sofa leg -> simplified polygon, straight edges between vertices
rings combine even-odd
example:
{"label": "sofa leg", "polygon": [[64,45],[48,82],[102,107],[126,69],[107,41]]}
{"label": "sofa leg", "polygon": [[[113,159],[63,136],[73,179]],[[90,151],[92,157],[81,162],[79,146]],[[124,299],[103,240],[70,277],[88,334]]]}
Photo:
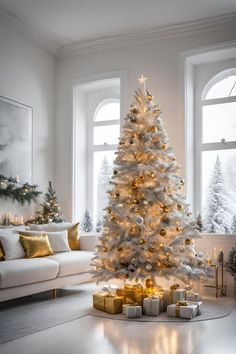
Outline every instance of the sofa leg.
{"label": "sofa leg", "polygon": [[57,289],[52,289],[52,297],[54,300],[57,296]]}

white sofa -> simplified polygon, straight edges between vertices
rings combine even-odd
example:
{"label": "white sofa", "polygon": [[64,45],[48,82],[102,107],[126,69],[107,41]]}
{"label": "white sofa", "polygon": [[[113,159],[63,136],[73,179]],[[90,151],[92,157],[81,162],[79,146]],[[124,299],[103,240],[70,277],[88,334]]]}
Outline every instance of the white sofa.
{"label": "white sofa", "polygon": [[91,280],[91,276],[89,272],[90,268],[90,263],[97,241],[97,237],[93,235],[82,235],[80,238],[80,251],[73,251],[56,253],[51,256],[29,259],[25,258],[15,259],[0,262],[0,302],[49,290],[52,290],[62,288],[66,286],[77,284]]}

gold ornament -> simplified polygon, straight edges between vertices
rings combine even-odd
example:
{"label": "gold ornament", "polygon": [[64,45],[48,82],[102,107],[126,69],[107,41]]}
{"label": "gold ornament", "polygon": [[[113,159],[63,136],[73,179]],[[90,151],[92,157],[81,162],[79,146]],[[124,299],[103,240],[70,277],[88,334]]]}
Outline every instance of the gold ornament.
{"label": "gold ornament", "polygon": [[117,198],[121,195],[118,193],[119,192],[115,193],[115,197],[117,197]]}
{"label": "gold ornament", "polygon": [[145,244],[145,241],[142,237],[139,241],[139,244],[142,244],[140,245]]}
{"label": "gold ornament", "polygon": [[164,213],[167,213],[169,210],[167,206],[165,205],[161,206],[161,207]]}
{"label": "gold ornament", "polygon": [[151,126],[148,130],[148,132],[154,133],[157,132],[157,127],[155,126]]}
{"label": "gold ornament", "polygon": [[185,183],[183,179],[181,179],[180,182],[181,185],[184,185]]}
{"label": "gold ornament", "polygon": [[138,112],[138,111],[135,107],[131,109],[131,112],[135,114],[139,113]]}
{"label": "gold ornament", "polygon": [[187,216],[191,216],[193,214],[191,212],[187,212]]}
{"label": "gold ornament", "polygon": [[178,225],[176,228],[176,232],[177,230],[178,232],[182,230],[181,229]]}
{"label": "gold ornament", "polygon": [[167,144],[162,144],[161,148],[162,150],[166,150],[167,148]]}
{"label": "gold ornament", "polygon": [[155,173],[152,172],[150,176],[152,177],[150,178],[154,178],[155,177]]}
{"label": "gold ornament", "polygon": [[186,238],[185,241],[185,243],[187,246],[192,244],[192,240],[190,238]]}
{"label": "gold ornament", "polygon": [[153,98],[151,94],[148,94],[147,97],[148,101],[152,101]]}
{"label": "gold ornament", "polygon": [[123,251],[122,250],[122,247],[120,247],[116,250],[119,252]]}
{"label": "gold ornament", "polygon": [[168,217],[167,216],[163,216],[165,217],[162,217],[161,221],[165,223],[165,224],[169,224],[170,221]]}
{"label": "gold ornament", "polygon": [[132,202],[133,204],[137,204],[138,206],[139,202],[137,199],[136,200],[135,198]]}
{"label": "gold ornament", "polygon": [[177,209],[178,211],[182,211],[183,210],[183,206],[179,204],[177,204]]}
{"label": "gold ornament", "polygon": [[108,249],[107,247],[103,247],[102,251],[105,253],[109,250]]}
{"label": "gold ornament", "polygon": [[153,253],[155,250],[155,248],[152,244],[149,248],[149,252]]}
{"label": "gold ornament", "polygon": [[154,283],[153,280],[149,279],[146,279],[145,283],[145,287],[148,288],[153,288],[154,287]]}
{"label": "gold ornament", "polygon": [[160,231],[160,235],[164,237],[165,235],[166,237],[166,230],[165,229],[161,229]]}

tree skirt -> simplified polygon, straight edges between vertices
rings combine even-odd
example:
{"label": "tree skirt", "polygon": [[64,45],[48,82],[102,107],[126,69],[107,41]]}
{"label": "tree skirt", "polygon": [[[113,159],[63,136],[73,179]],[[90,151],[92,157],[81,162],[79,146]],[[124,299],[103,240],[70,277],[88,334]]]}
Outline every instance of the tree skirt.
{"label": "tree skirt", "polygon": [[99,317],[111,319],[116,320],[133,321],[144,322],[193,322],[211,320],[221,318],[227,316],[231,313],[232,308],[230,306],[217,304],[213,301],[208,301],[203,302],[201,309],[201,315],[197,316],[191,320],[172,317],[167,316],[166,312],[161,313],[159,316],[143,316],[139,318],[127,318],[122,314],[118,314],[114,315],[92,308],[88,312],[88,314]]}

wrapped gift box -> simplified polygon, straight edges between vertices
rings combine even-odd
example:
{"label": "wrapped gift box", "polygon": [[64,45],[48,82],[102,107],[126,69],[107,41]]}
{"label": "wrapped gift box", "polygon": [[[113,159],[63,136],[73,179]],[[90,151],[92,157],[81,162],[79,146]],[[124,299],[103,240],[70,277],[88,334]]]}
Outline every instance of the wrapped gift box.
{"label": "wrapped gift box", "polygon": [[188,301],[189,304],[197,305],[197,315],[201,315],[202,311],[202,306],[203,302],[201,301]]}
{"label": "wrapped gift box", "polygon": [[124,305],[123,306],[123,314],[128,318],[137,318],[142,316],[142,307],[138,305],[134,305],[126,304]]}
{"label": "wrapped gift box", "polygon": [[161,298],[157,297],[148,297],[150,298],[145,298],[143,302],[143,306],[144,314],[150,316],[157,316],[160,314],[161,310],[161,302],[162,302]]}
{"label": "wrapped gift box", "polygon": [[123,298],[116,295],[112,295],[106,292],[99,292],[94,294],[93,295],[93,307],[97,309],[108,313],[115,314],[122,313]]}
{"label": "wrapped gift box", "polygon": [[184,301],[186,297],[186,293],[185,289],[177,289],[173,291],[173,303],[175,304],[179,301]]}
{"label": "wrapped gift box", "polygon": [[187,301],[191,301],[196,302],[201,300],[201,298],[199,294],[200,293],[187,292],[186,295],[186,299]]}
{"label": "wrapped gift box", "polygon": [[198,312],[198,305],[194,304],[191,304],[187,303],[186,305],[182,306],[178,304],[172,304],[168,306],[167,307],[167,315],[173,317],[177,317],[187,319],[191,319],[197,316]]}
{"label": "wrapped gift box", "polygon": [[137,304],[141,307],[143,303],[143,299],[147,297],[148,295],[148,293],[146,291],[140,284],[136,285],[135,285],[128,284],[123,287],[125,288],[118,288],[116,291],[116,295],[119,296],[123,297],[123,300],[124,304]]}

